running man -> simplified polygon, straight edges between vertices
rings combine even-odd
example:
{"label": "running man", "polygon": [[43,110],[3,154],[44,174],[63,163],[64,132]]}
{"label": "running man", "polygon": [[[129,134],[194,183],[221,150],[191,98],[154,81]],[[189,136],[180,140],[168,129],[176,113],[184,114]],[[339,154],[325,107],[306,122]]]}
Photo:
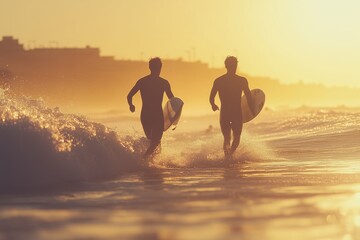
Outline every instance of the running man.
{"label": "running man", "polygon": [[139,90],[140,92],[142,101],[141,120],[142,126],[146,136],[150,141],[150,145],[145,154],[145,157],[150,156],[157,149],[160,144],[163,133],[164,127],[164,120],[162,107],[163,95],[165,91],[167,96],[170,100],[170,98],[174,97],[170,85],[168,81],[160,77],[162,65],[161,59],[159,57],[150,59],[149,63],[150,75],[144,77],[137,81],[135,85],[128,94],[127,99],[129,106],[131,112],[135,112],[135,107],[132,102],[132,98]]}
{"label": "running man", "polygon": [[[243,125],[241,105],[241,101],[242,93],[245,93],[251,111],[253,112],[253,105],[250,91],[247,79],[236,74],[237,66],[238,62],[236,57],[230,56],[225,59],[225,66],[228,72],[215,80],[210,95],[210,103],[214,112],[220,109],[215,103],[215,97],[218,91],[221,104],[220,117],[220,124],[222,133],[224,138],[224,142],[223,147],[226,160],[233,154],[239,145]],[[231,144],[231,130],[233,134],[233,140]]]}

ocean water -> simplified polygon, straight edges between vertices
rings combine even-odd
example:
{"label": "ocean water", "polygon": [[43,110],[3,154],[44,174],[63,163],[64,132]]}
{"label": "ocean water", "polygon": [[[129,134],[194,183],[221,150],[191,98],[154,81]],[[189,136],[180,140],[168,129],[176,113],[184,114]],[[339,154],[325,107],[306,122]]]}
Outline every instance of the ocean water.
{"label": "ocean water", "polygon": [[165,133],[162,143],[162,152],[149,165],[141,161],[141,154],[148,144],[143,135],[138,118],[120,113],[93,114],[87,117],[60,113],[59,109],[49,109],[43,101],[22,97],[2,97],[0,101],[0,239],[152,239],[156,240],[207,239],[328,239],[354,240],[360,239],[360,113],[359,109],[337,108],[309,108],[276,111],[264,110],[257,119],[245,125],[240,145],[231,164],[223,163],[222,140],[216,113],[205,116],[184,116],[176,130]]}

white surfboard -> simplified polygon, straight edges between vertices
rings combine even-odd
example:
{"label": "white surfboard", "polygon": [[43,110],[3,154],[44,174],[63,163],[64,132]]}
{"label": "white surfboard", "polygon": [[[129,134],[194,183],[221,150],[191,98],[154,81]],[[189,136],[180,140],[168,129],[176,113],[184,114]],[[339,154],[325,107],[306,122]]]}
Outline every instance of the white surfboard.
{"label": "white surfboard", "polygon": [[254,116],[252,112],[251,112],[247,102],[247,99],[245,95],[243,97],[242,95],[241,103],[242,113],[243,123],[249,122],[250,121],[256,117],[261,111],[264,105],[265,101],[265,95],[263,91],[259,89],[253,89],[252,91],[251,89],[251,94],[254,107]]}
{"label": "white surfboard", "polygon": [[184,103],[180,98],[174,97],[170,99],[169,99],[165,105],[163,110],[164,120],[164,131],[165,131],[171,127],[172,127],[172,130],[175,130],[179,121]]}

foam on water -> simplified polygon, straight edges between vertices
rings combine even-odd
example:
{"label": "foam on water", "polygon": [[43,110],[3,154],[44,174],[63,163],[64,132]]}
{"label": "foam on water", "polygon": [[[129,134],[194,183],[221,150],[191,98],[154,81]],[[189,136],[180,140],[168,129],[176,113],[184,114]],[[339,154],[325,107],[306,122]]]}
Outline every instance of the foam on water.
{"label": "foam on water", "polygon": [[[141,156],[148,144],[147,140],[139,136],[120,136],[110,129],[101,124],[89,121],[84,117],[71,114],[63,114],[57,108],[53,109],[46,107],[43,101],[24,97],[6,96],[2,94],[0,101],[0,192],[30,190],[36,188],[47,188],[72,182],[109,178],[131,171],[144,170],[144,166]],[[155,158],[151,166],[163,168],[172,167],[212,167],[223,166],[223,154],[221,147],[222,138],[220,134],[210,134],[196,132],[189,134],[183,133],[164,138],[162,154]],[[249,141],[245,141],[241,150],[244,154],[235,156],[234,161],[236,163],[260,157],[258,151],[254,151]]]}
{"label": "foam on water", "polygon": [[[174,167],[197,168],[208,168],[228,166],[229,162],[224,161],[224,154],[222,148],[223,137],[220,132],[208,134],[210,133],[196,131],[192,133],[180,133],[173,136],[175,137],[167,137],[165,136],[162,142],[162,153],[155,158],[155,164],[159,167]],[[235,152],[231,162],[232,165],[241,164],[250,161],[254,162],[261,161],[268,158],[274,158],[276,157],[270,148],[265,143],[258,141],[251,136],[244,132],[242,136],[240,148]]]}
{"label": "foam on water", "polygon": [[57,109],[51,109],[44,106],[43,102],[23,97],[2,97],[0,103],[0,190],[4,191],[8,190],[32,188],[40,188],[68,182],[111,177],[125,171],[139,168],[138,162],[134,160],[134,155],[126,144],[130,143],[119,141],[117,134],[100,124],[87,121],[84,117],[68,114],[63,114]]}
{"label": "foam on water", "polygon": [[[144,166],[142,156],[148,145],[148,141],[142,137],[142,133],[126,135],[117,133],[101,124],[89,121],[84,117],[71,114],[63,114],[57,108],[53,109],[46,107],[43,101],[19,96],[5,96],[5,92],[1,89],[0,96],[0,192],[50,187],[75,182],[116,177],[120,174],[135,171],[146,171],[148,166]],[[235,153],[232,164],[241,164],[245,162],[260,162],[280,160],[286,158],[292,161],[307,158],[321,159],[346,158],[352,158],[360,156],[360,151],[358,147],[359,137],[359,129],[357,124],[360,119],[360,113],[325,111],[321,110],[286,116],[269,118],[259,124],[253,124],[245,125],[241,140],[240,148]],[[215,131],[178,131],[164,134],[161,154],[156,156],[149,167],[164,168],[215,168],[229,165],[223,161],[222,136],[219,129]]]}
{"label": "foam on water", "polygon": [[263,138],[274,149],[281,155],[290,159],[307,159],[330,160],[335,161],[347,159],[357,160],[360,159],[360,149],[358,145],[360,141],[360,129],[358,124],[360,120],[360,111],[357,109],[345,109],[311,109],[304,111],[298,110],[276,113],[276,116],[267,118],[266,121],[252,126],[252,132]]}

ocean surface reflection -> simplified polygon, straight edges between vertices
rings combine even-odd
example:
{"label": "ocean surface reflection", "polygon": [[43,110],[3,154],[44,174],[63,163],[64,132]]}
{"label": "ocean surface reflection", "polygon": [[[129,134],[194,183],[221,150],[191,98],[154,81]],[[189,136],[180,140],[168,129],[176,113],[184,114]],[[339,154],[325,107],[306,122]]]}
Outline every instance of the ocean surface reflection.
{"label": "ocean surface reflection", "polygon": [[144,172],[120,177],[115,180],[99,182],[88,182],[65,189],[60,192],[33,195],[5,196],[1,197],[1,213],[0,217],[1,239],[22,239],[25,235],[27,239],[163,239],[237,239],[241,237],[245,239],[282,239],[291,235],[293,239],[360,239],[360,173],[321,173],[316,169],[312,172],[308,169],[295,172],[292,168],[291,174],[284,174],[286,169],[272,168],[272,164],[261,163],[263,171],[248,162],[243,165],[229,168],[203,169],[149,169]]}

